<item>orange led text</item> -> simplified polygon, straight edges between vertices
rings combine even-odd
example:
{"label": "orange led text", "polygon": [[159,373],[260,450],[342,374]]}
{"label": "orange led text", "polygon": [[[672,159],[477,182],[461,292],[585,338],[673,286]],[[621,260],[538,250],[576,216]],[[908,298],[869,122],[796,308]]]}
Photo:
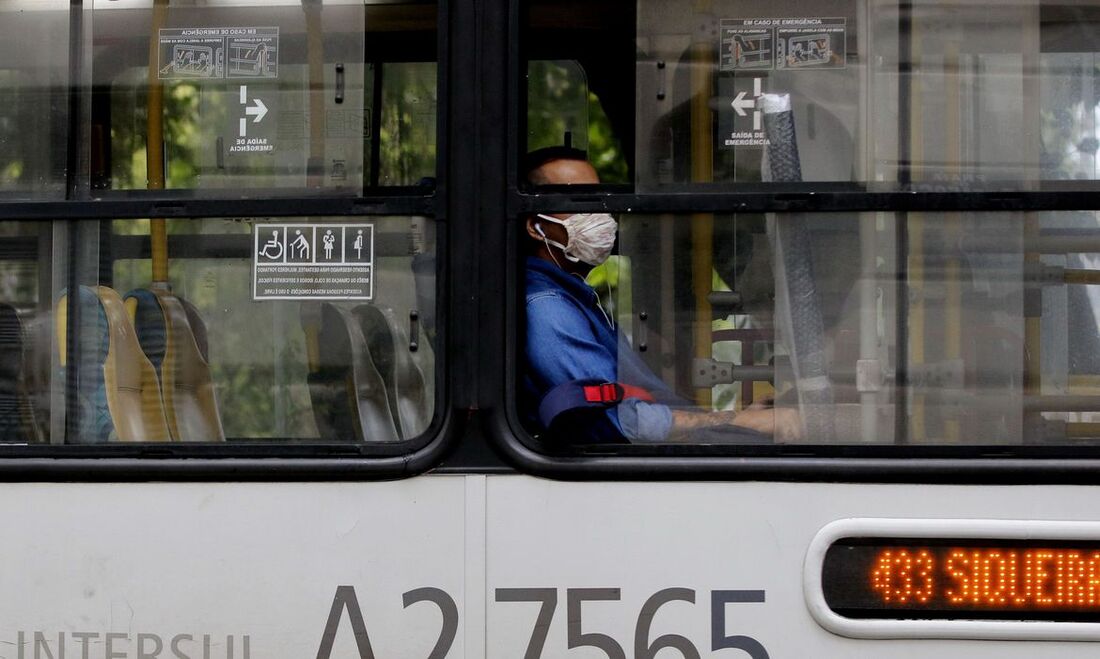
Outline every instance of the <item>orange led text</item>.
{"label": "orange led text", "polygon": [[1056,609],[1079,609],[1100,608],[1100,553],[1070,549],[962,548],[934,549],[914,547],[896,547],[881,550],[872,562],[868,583],[884,604],[933,604],[965,608]]}

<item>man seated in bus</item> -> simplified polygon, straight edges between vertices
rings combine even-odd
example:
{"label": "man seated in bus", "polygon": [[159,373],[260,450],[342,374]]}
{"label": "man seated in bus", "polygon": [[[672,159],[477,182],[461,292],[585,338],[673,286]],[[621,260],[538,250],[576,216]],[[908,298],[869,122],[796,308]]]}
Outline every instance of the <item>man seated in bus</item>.
{"label": "man seated in bus", "polygon": [[[703,443],[760,443],[775,435],[786,438],[798,436],[801,421],[793,410],[779,410],[758,405],[741,411],[703,412],[673,393],[628,346],[600,304],[598,293],[584,281],[587,274],[608,258],[616,238],[617,222],[608,214],[541,214],[527,218],[525,281],[526,339],[521,402],[524,419],[540,431],[552,427],[555,435],[564,435],[577,443],[685,441]],[[553,147],[529,153],[526,170],[527,181],[534,185],[596,184],[600,179],[582,151],[565,147]]]}

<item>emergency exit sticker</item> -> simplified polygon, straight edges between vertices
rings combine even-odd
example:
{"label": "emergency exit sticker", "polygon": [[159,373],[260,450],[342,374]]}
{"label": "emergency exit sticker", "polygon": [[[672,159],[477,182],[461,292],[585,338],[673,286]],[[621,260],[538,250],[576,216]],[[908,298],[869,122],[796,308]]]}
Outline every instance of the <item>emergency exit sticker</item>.
{"label": "emergency exit sticker", "polygon": [[751,18],[723,19],[720,23],[721,34],[720,71],[773,70],[803,70],[838,69],[846,67],[846,19],[838,17],[788,17],[784,18]]}
{"label": "emergency exit sticker", "polygon": [[769,144],[763,122],[763,111],[760,100],[764,92],[764,78],[760,76],[738,75],[725,74],[719,77],[718,85],[721,112],[718,113],[719,132],[722,137],[719,146],[728,149],[743,147],[763,147]]}
{"label": "emergency exit sticker", "polygon": [[[722,42],[720,65],[720,71],[750,70],[773,69],[775,53],[774,41],[775,35],[768,19],[723,19],[720,23]],[[762,21],[766,24],[756,24]]]}
{"label": "emergency exit sticker", "polygon": [[278,77],[279,27],[194,27],[160,29],[158,33],[159,47],[159,62],[158,77],[162,79],[220,79],[229,78],[274,79]]}
{"label": "emergency exit sticker", "polygon": [[802,19],[781,19],[781,23],[776,26],[776,68],[789,70],[820,69],[841,69],[846,67],[846,18],[804,18]]}
{"label": "emergency exit sticker", "polygon": [[254,230],[253,300],[302,299],[370,300],[373,296],[373,224],[257,224]]}

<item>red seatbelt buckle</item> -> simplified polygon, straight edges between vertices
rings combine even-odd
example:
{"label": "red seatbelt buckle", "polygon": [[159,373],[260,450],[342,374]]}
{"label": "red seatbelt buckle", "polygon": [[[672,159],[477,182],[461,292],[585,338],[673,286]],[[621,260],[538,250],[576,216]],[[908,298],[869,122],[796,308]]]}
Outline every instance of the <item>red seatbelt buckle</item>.
{"label": "red seatbelt buckle", "polygon": [[622,401],[622,389],[617,383],[604,383],[597,385],[588,385],[583,387],[584,394],[586,402],[592,403],[609,404],[614,404]]}

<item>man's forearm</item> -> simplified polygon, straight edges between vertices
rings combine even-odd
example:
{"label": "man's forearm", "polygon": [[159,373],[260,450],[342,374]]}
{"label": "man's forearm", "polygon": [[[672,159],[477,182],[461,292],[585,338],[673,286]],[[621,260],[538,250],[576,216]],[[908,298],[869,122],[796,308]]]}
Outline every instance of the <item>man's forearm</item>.
{"label": "man's forearm", "polygon": [[724,411],[714,412],[705,412],[692,410],[672,409],[672,426],[669,436],[669,441],[684,441],[690,438],[692,431],[705,428],[733,425],[737,414],[733,412]]}
{"label": "man's forearm", "polygon": [[797,439],[801,434],[801,422],[796,411],[792,409],[777,409],[769,407],[752,407],[738,412],[722,411],[712,412],[672,409],[672,426],[669,436],[670,441],[689,441],[692,431],[703,428],[733,425],[774,436],[778,439],[787,440]]}

